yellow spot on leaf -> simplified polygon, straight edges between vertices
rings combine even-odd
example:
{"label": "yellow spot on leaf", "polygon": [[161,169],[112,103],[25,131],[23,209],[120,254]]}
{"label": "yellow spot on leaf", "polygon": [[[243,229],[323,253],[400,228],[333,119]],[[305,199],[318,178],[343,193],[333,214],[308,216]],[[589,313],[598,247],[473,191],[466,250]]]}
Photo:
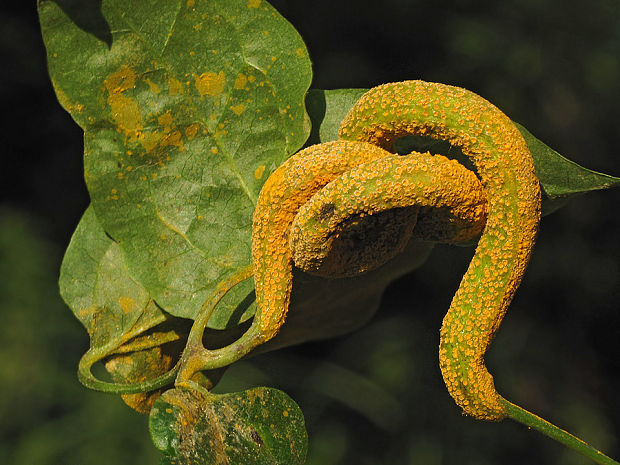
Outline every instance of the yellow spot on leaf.
{"label": "yellow spot on leaf", "polygon": [[301,48],[296,49],[295,54],[297,57],[301,58],[305,57],[305,53],[304,49],[300,47]]}
{"label": "yellow spot on leaf", "polygon": [[130,313],[135,310],[137,305],[133,299],[128,297],[119,297],[118,301],[124,313],[126,314]]}
{"label": "yellow spot on leaf", "polygon": [[243,89],[246,85],[247,79],[246,75],[242,73],[240,73],[235,81],[234,85],[234,89],[239,90]]}
{"label": "yellow spot on leaf", "polygon": [[161,91],[160,90],[159,86],[147,78],[145,81],[149,86],[150,91],[155,94],[157,94]]}
{"label": "yellow spot on leaf", "polygon": [[259,8],[260,4],[261,4],[261,0],[248,0],[248,8]]}
{"label": "yellow spot on leaf", "polygon": [[199,76],[195,76],[195,86],[201,96],[206,95],[212,97],[216,97],[220,95],[224,89],[225,81],[225,75],[222,70],[218,73],[210,72],[204,73]]}
{"label": "yellow spot on leaf", "polygon": [[157,131],[153,131],[151,132],[144,132],[139,136],[139,141],[144,148],[147,152],[151,152],[158,145],[160,140],[164,136]]}
{"label": "yellow spot on leaf", "polygon": [[245,109],[245,105],[241,104],[239,104],[235,106],[231,106],[230,109],[238,116],[240,116],[243,112]]}
{"label": "yellow spot on leaf", "polygon": [[179,130],[175,130],[165,136],[161,142],[161,147],[170,146],[175,146],[184,151],[184,147],[182,139],[182,135]]}
{"label": "yellow spot on leaf", "polygon": [[129,89],[135,88],[135,84],[136,74],[132,69],[125,65],[123,65],[119,70],[111,74],[108,78],[104,80],[104,84],[109,93],[121,93]]}
{"label": "yellow spot on leaf", "polygon": [[108,93],[108,103],[111,108],[111,115],[121,131],[131,136],[143,128],[141,115],[138,104],[134,99],[123,94],[127,90],[135,88],[135,81],[136,77],[135,72],[123,64],[119,70],[113,73],[104,80],[104,85]]}
{"label": "yellow spot on leaf", "polygon": [[171,76],[168,80],[169,90],[170,95],[182,94],[183,92],[183,86],[181,82],[176,79],[172,77]]}
{"label": "yellow spot on leaf", "polygon": [[195,5],[195,0],[187,0],[187,3],[186,4],[188,8],[194,7]]}
{"label": "yellow spot on leaf", "polygon": [[195,137],[200,127],[201,126],[197,123],[193,123],[185,129],[185,134],[188,139],[191,140]]}
{"label": "yellow spot on leaf", "polygon": [[166,126],[171,125],[173,120],[172,117],[170,110],[169,110],[164,113],[164,114],[159,116],[158,119],[158,124],[161,126]]}
{"label": "yellow spot on leaf", "polygon": [[252,83],[256,80],[256,77],[254,75],[250,75],[248,78],[248,81]]}
{"label": "yellow spot on leaf", "polygon": [[261,179],[262,178],[266,167],[264,166],[266,165],[261,165],[256,169],[254,173],[254,177],[257,179]]}
{"label": "yellow spot on leaf", "polygon": [[216,154],[218,153],[218,148],[216,147],[212,147],[211,149],[211,153],[215,155]]}

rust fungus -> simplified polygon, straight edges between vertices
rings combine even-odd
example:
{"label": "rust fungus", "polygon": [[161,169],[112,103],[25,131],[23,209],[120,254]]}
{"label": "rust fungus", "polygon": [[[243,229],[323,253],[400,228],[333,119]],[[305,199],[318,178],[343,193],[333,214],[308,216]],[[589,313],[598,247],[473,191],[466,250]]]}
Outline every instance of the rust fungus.
{"label": "rust fungus", "polygon": [[[484,365],[484,355],[520,283],[532,251],[540,216],[540,190],[531,155],[519,131],[506,115],[482,97],[458,87],[420,81],[407,81],[379,86],[364,94],[347,115],[340,128],[340,138],[369,142],[390,149],[396,139],[404,135],[424,135],[443,140],[462,150],[475,167],[488,197],[489,208],[488,219],[471,263],[463,278],[442,325],[440,343],[440,365],[449,392],[465,413],[480,419],[497,420],[507,416],[504,404],[495,389],[492,377]],[[408,116],[402,117],[405,108]]]}
{"label": "rust fungus", "polygon": [[211,72],[202,73],[200,76],[194,76],[195,86],[201,96],[218,97],[223,92],[225,84],[225,73],[221,70],[219,73]]}
{"label": "rust fungus", "polygon": [[[274,171],[263,186],[253,218],[253,256],[256,299],[259,310],[254,321],[260,328],[259,343],[274,337],[285,320],[290,298],[293,263],[321,274],[341,276],[361,272],[379,265],[401,250],[411,234],[423,240],[455,242],[473,239],[482,232],[475,254],[448,311],[441,329],[440,364],[448,390],[464,412],[479,419],[498,420],[506,415],[505,407],[484,364],[484,355],[520,283],[534,243],[540,215],[540,189],[529,150],[517,128],[501,111],[478,95],[461,88],[420,81],[407,81],[377,87],[364,94],[344,119],[339,132],[342,140],[310,147],[298,153]],[[457,163],[440,156],[415,153],[402,157],[390,154],[395,140],[406,135],[421,135],[443,140],[460,149],[472,162],[481,180]]]}

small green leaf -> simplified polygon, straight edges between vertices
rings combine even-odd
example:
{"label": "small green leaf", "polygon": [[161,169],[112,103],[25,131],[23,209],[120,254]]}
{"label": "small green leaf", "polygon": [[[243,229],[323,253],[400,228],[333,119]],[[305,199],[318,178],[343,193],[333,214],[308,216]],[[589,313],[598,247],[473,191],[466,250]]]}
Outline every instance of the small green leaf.
{"label": "small green leaf", "polygon": [[275,389],[261,387],[241,392],[222,395],[204,395],[196,391],[174,389],[166,392],[156,401],[150,414],[149,425],[152,439],[157,448],[165,454],[162,465],[218,465],[222,464],[267,465],[292,465],[304,463],[307,451],[307,436],[302,412],[294,401],[283,392]]}
{"label": "small green leaf", "polygon": [[[99,8],[81,6],[78,0],[39,0],[39,12],[50,74],[60,102],[85,131],[85,175],[94,208],[105,231],[118,242],[131,275],[141,283],[160,306],[175,316],[193,318],[216,285],[250,262],[252,212],[259,192],[270,173],[304,143],[310,130],[303,100],[311,78],[311,65],[305,45],[296,30],[264,0],[103,0]],[[251,281],[236,287],[219,307],[219,312],[227,312],[226,318],[213,318],[213,322],[248,319],[253,310],[236,306],[251,292]]]}

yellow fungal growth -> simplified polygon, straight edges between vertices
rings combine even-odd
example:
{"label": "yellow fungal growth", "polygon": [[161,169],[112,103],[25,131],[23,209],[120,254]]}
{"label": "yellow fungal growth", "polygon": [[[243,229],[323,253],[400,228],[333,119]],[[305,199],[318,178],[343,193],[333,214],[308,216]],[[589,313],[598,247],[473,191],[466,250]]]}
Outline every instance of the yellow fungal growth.
{"label": "yellow fungal growth", "polygon": [[240,116],[245,110],[245,105],[243,104],[237,104],[239,105],[231,106],[230,109],[238,116]]}
{"label": "yellow fungal growth", "polygon": [[195,86],[201,96],[217,97],[223,92],[225,84],[225,73],[221,70],[219,73],[209,72],[203,73],[200,75],[194,77],[195,81]]}
{"label": "yellow fungal growth", "polygon": [[[540,190],[531,155],[519,131],[503,113],[478,95],[461,88],[418,81],[382,85],[364,94],[347,115],[340,128],[341,141],[310,147],[288,160],[269,177],[260,194],[253,221],[253,263],[258,311],[254,322],[260,329],[260,343],[272,338],[284,322],[290,299],[293,262],[309,271],[332,276],[347,276],[378,266],[400,250],[412,234],[422,240],[458,242],[476,237],[484,226],[475,254],[449,309],[441,329],[440,364],[448,390],[464,412],[479,419],[498,420],[506,416],[505,403],[496,391],[492,378],[484,364],[484,355],[519,285],[532,250],[540,216]],[[481,181],[457,163],[441,157],[415,153],[402,158],[388,153],[396,139],[406,135],[421,135],[444,140],[461,150],[473,163]]]}
{"label": "yellow fungal growth", "polygon": [[245,74],[241,73],[237,76],[233,88],[236,90],[240,90],[245,88],[247,81],[247,77]]}
{"label": "yellow fungal growth", "polygon": [[284,322],[289,304],[292,282],[292,254],[289,244],[289,233],[291,225],[300,207],[309,200],[312,195],[338,176],[363,163],[390,155],[385,150],[370,144],[341,141],[312,146],[294,155],[270,175],[260,193],[253,218],[252,251],[256,297],[258,308],[254,323],[260,327],[260,343],[268,340],[275,336]]}
{"label": "yellow fungal growth", "polygon": [[301,207],[292,224],[290,242],[295,265],[307,272],[328,277],[342,277],[355,275],[376,268],[403,250],[412,235],[420,240],[440,242],[472,241],[479,236],[486,222],[487,210],[486,194],[475,174],[454,160],[441,156],[413,152],[407,156],[390,155],[354,168],[328,184]]}
{"label": "yellow fungal growth", "polygon": [[159,94],[160,93],[160,89],[158,85],[147,78],[145,81],[148,84],[149,88],[150,91],[155,94]]}
{"label": "yellow fungal growth", "polygon": [[389,149],[396,139],[404,135],[422,135],[444,140],[459,148],[473,162],[488,197],[488,219],[473,258],[443,322],[440,337],[440,366],[449,392],[465,413],[479,419],[498,420],[507,415],[502,399],[496,391],[492,377],[484,365],[484,355],[520,283],[533,248],[540,215],[540,190],[531,155],[518,129],[501,111],[478,95],[457,87],[420,81],[409,81],[379,86],[364,94],[347,115],[340,128],[341,139],[365,141]]}
{"label": "yellow fungal growth", "polygon": [[196,136],[201,126],[197,123],[193,123],[191,124],[185,128],[185,134],[188,139],[191,140]]}
{"label": "yellow fungal growth", "polygon": [[111,115],[118,126],[125,134],[135,137],[136,133],[143,129],[143,122],[138,103],[134,98],[129,97],[124,94],[125,91],[135,88],[136,74],[132,69],[126,66],[122,66],[119,70],[111,74],[108,78],[104,80],[104,85],[108,93],[107,101],[111,109]]}
{"label": "yellow fungal growth", "polygon": [[161,126],[168,126],[172,124],[173,123],[173,119],[170,110],[167,110],[166,112],[158,117],[158,124]]}
{"label": "yellow fungal growth", "polygon": [[172,95],[182,94],[183,92],[183,84],[178,80],[172,77],[168,78],[169,93],[172,97]]}
{"label": "yellow fungal growth", "polygon": [[128,297],[119,297],[118,301],[124,313],[126,314],[130,313],[135,310],[136,306],[135,302],[132,298]]}
{"label": "yellow fungal growth", "polygon": [[254,178],[258,180],[262,178],[264,174],[266,166],[264,165],[259,165],[254,172]]}

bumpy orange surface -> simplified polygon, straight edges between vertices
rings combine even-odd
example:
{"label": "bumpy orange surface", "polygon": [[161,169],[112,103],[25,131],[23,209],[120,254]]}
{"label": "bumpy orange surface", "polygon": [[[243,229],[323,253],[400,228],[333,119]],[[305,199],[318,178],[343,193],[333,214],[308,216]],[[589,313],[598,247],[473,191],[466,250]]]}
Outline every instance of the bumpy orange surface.
{"label": "bumpy orange surface", "polygon": [[488,219],[474,256],[455,295],[442,326],[440,336],[440,365],[448,390],[465,413],[480,419],[498,420],[506,415],[490,374],[484,364],[484,355],[519,285],[530,257],[540,217],[540,190],[531,155],[519,131],[505,114],[480,96],[461,88],[420,81],[408,81],[379,86],[364,94],[348,114],[340,128],[341,139],[365,141],[389,149],[397,138],[406,135],[424,135],[448,141],[470,158],[487,193],[489,205]]}

